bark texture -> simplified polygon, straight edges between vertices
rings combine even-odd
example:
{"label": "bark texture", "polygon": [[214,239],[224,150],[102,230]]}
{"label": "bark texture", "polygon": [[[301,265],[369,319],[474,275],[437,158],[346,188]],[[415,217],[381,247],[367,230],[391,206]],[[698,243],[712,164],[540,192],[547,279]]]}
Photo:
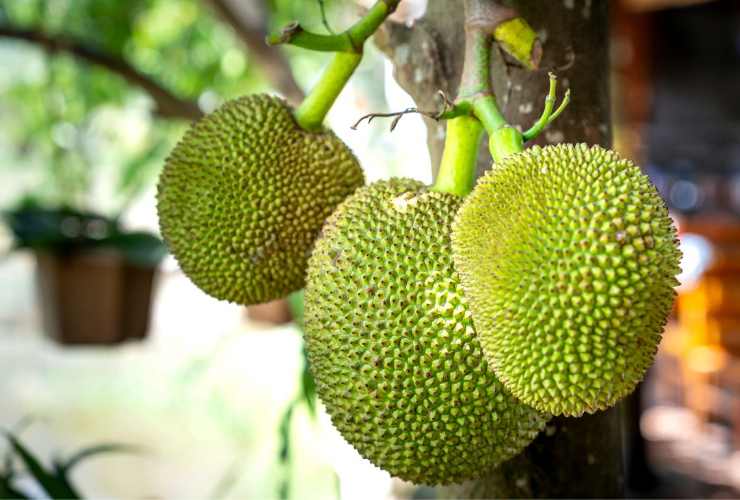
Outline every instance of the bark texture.
{"label": "bark texture", "polygon": [[[559,77],[559,96],[568,88],[572,89],[572,100],[568,109],[535,143],[581,142],[609,146],[611,141],[608,82],[608,2],[597,0],[556,0],[545,2],[538,0],[520,0],[502,3],[514,6],[539,34],[544,51],[539,70],[531,71],[517,65],[495,50],[492,60],[493,83],[499,104],[509,122],[526,129],[538,118],[543,106],[548,84],[547,72],[552,71]],[[400,24],[387,23],[375,37],[376,43],[394,62],[396,80],[415,100],[420,109],[433,110],[439,107],[437,91],[441,90],[451,97],[456,96],[464,57],[463,0],[429,0],[426,14],[410,28]],[[444,140],[444,124],[427,119],[429,146],[435,171],[439,163]],[[481,156],[481,172],[490,166],[486,156]]]}
{"label": "bark texture", "polygon": [[[573,101],[563,115],[534,142],[543,145],[562,142],[584,142],[609,147],[611,143],[608,50],[608,2],[597,0],[519,0],[504,3],[515,7],[539,34],[544,51],[539,70],[530,71],[516,65],[495,50],[492,60],[493,85],[501,108],[509,122],[526,129],[537,119],[543,107],[548,83],[547,73],[552,70],[559,78],[559,96],[570,87]],[[561,497],[621,497],[624,489],[621,417],[621,410],[619,406],[607,411],[579,418],[556,417],[532,444],[519,456],[503,464],[485,478],[440,491],[442,497],[456,496],[469,498],[516,497],[554,498]],[[415,100],[419,108],[429,110],[438,109],[437,90],[455,97],[464,56],[463,0],[429,0],[426,13],[412,28],[388,22],[376,38],[376,44],[393,60],[396,80]],[[440,161],[444,138],[445,124],[427,120],[429,145],[435,174]],[[479,161],[479,174],[490,167],[490,158],[484,144]]]}

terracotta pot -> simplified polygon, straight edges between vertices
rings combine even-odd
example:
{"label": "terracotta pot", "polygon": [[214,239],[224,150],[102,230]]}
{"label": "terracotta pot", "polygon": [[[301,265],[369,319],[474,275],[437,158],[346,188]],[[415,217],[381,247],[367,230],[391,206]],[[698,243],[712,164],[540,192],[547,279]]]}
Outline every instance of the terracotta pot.
{"label": "terracotta pot", "polygon": [[246,309],[248,318],[255,321],[272,325],[283,325],[292,321],[293,319],[287,299],[278,299],[265,303],[248,306]]}
{"label": "terracotta pot", "polygon": [[88,251],[61,255],[44,252],[36,252],[36,279],[44,329],[48,336],[62,344],[117,344],[128,340],[145,338],[149,325],[152,290],[156,271],[156,267],[142,267],[127,263],[121,255],[114,251]]}

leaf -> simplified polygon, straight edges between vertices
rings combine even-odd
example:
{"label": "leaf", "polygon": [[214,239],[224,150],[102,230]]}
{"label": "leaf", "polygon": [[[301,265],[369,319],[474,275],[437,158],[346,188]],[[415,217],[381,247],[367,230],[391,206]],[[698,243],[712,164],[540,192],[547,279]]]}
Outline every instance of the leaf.
{"label": "leaf", "polygon": [[0,498],[5,499],[26,499],[28,497],[13,487],[13,480],[15,477],[15,471],[13,467],[12,456],[12,452],[9,451],[4,458],[3,468],[0,472]]}
{"label": "leaf", "polygon": [[28,470],[31,475],[52,499],[77,499],[81,498],[71,485],[65,481],[61,481],[55,476],[47,471],[36,457],[14,436],[6,431],[5,435],[13,450]]}
{"label": "leaf", "polygon": [[304,304],[303,306],[303,290],[300,290],[291,294],[287,298],[289,309],[290,307],[291,314],[297,327],[303,331]]}
{"label": "leaf", "polygon": [[132,159],[124,163],[116,189],[122,198],[122,212],[129,205],[134,198],[150,185],[151,179],[155,172],[161,167],[160,163],[168,148],[168,142],[160,138],[153,146],[142,153],[133,157]]}
{"label": "leaf", "polygon": [[342,498],[341,491],[341,479],[339,475],[336,471],[333,471],[334,481],[334,488],[335,496],[338,500]]}
{"label": "leaf", "polygon": [[7,476],[0,474],[0,498],[5,499],[20,499],[24,500],[30,498],[13,487],[12,482],[13,476]]}
{"label": "leaf", "polygon": [[138,453],[141,451],[138,447],[130,445],[117,443],[108,443],[94,446],[83,449],[74,454],[61,464],[57,464],[57,470],[62,471],[66,473],[82,462],[94,456],[103,454],[124,453]]}
{"label": "leaf", "polygon": [[301,379],[301,395],[307,406],[311,417],[316,418],[316,384],[310,369],[309,362],[305,346],[304,345],[302,352],[303,352],[304,364]]}
{"label": "leaf", "polygon": [[2,212],[3,220],[7,223],[14,236],[16,248],[29,248],[56,251],[61,251],[88,246],[117,230],[116,223],[109,219],[96,214],[77,211],[66,208],[49,209],[25,205],[11,211]]}
{"label": "leaf", "polygon": [[138,448],[128,445],[111,443],[113,444],[104,444],[91,447],[81,450],[62,463],[54,462],[55,477],[64,487],[70,490],[75,490],[69,477],[69,473],[76,465],[89,458],[96,455],[114,453],[133,453],[138,451]]}
{"label": "leaf", "polygon": [[290,484],[290,479],[286,478],[281,480],[280,484],[278,488],[278,498],[281,500],[286,500],[289,498]]}
{"label": "leaf", "polygon": [[295,401],[289,405],[282,418],[279,428],[279,441],[280,445],[279,450],[279,461],[284,464],[290,459],[290,434],[292,417],[295,406]]}
{"label": "leaf", "polygon": [[120,232],[98,242],[98,246],[108,247],[112,247],[121,252],[128,263],[145,267],[156,267],[168,253],[167,247],[161,239],[150,233],[140,232],[120,233]]}
{"label": "leaf", "polygon": [[227,497],[239,480],[241,471],[243,468],[240,459],[236,459],[218,482],[212,492],[208,497],[213,500],[216,500]]}

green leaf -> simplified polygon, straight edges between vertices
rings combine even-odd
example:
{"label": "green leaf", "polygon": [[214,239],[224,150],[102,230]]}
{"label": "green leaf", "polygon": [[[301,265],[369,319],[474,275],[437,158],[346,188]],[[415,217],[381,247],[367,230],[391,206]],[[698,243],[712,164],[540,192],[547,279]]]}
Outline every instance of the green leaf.
{"label": "green leaf", "polygon": [[14,488],[13,481],[15,477],[15,471],[13,467],[12,452],[9,451],[5,456],[2,470],[0,470],[0,498],[5,499],[25,499],[29,497]]}
{"label": "green leaf", "polygon": [[288,462],[290,458],[290,443],[291,439],[290,434],[292,417],[295,406],[295,401],[289,405],[282,418],[279,427],[279,460],[282,464]]}
{"label": "green leaf", "polygon": [[81,450],[65,461],[61,463],[54,461],[55,478],[65,487],[70,490],[75,490],[68,475],[74,467],[83,461],[95,455],[115,453],[133,453],[138,451],[138,448],[128,445],[111,443],[113,444],[104,444],[98,445]]}
{"label": "green leaf", "polygon": [[310,414],[314,419],[316,416],[316,384],[310,369],[306,348],[304,346],[302,350],[304,361],[303,369],[301,379],[301,391],[302,397],[308,408]]}
{"label": "green leaf", "polygon": [[12,482],[13,476],[7,476],[0,474],[0,498],[5,499],[28,499],[30,498],[13,487]]}
{"label": "green leaf", "polygon": [[290,307],[291,314],[297,327],[301,330],[303,330],[304,304],[304,294],[303,290],[300,290],[291,294],[287,298],[289,309]]}
{"label": "green leaf", "polygon": [[242,459],[236,459],[218,482],[210,495],[207,497],[212,500],[218,500],[227,497],[239,480],[242,469],[243,471]]}
{"label": "green leaf", "polygon": [[278,496],[279,500],[286,500],[289,498],[290,484],[290,479],[286,478],[280,482],[278,489]]}
{"label": "green leaf", "polygon": [[94,456],[103,454],[124,453],[138,453],[142,450],[135,446],[117,443],[108,443],[89,447],[79,451],[60,464],[55,464],[58,471],[68,472],[80,463]]}
{"label": "green leaf", "polygon": [[148,187],[155,172],[161,168],[161,160],[166,153],[169,145],[162,137],[154,145],[140,154],[135,156],[123,164],[122,169],[116,191],[122,198],[122,206],[123,210],[139,195]]}
{"label": "green leaf", "polygon": [[14,236],[16,248],[30,248],[47,250],[57,252],[90,245],[99,239],[117,231],[116,222],[99,215],[72,210],[67,208],[47,209],[25,203],[15,210],[3,212],[2,217],[9,227]]}
{"label": "green leaf", "polygon": [[6,431],[5,435],[13,450],[18,456],[27,469],[30,474],[39,484],[51,498],[58,499],[77,499],[81,498],[71,485],[48,472],[36,457],[14,436]]}
{"label": "green leaf", "polygon": [[114,248],[122,253],[124,257],[129,263],[145,267],[156,267],[168,253],[167,247],[161,239],[150,233],[142,232],[132,232],[130,233],[118,233],[99,241],[97,246],[110,247]]}

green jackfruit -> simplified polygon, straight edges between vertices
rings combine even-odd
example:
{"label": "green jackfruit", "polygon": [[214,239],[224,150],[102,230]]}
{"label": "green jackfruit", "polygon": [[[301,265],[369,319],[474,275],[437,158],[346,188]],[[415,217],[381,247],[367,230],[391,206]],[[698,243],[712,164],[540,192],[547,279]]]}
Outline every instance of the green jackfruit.
{"label": "green jackfruit", "polygon": [[393,475],[420,484],[448,484],[480,476],[496,464],[519,453],[545,425],[545,416],[515,400],[495,377],[486,362],[473,327],[470,311],[453,267],[450,244],[450,226],[462,199],[447,193],[429,192],[420,182],[396,178],[362,188],[344,202],[328,220],[310,260],[305,297],[305,341],[318,392],[339,432],[361,455]]}
{"label": "green jackfruit", "polygon": [[171,153],[161,175],[158,188],[158,210],[162,235],[185,273],[201,289],[216,298],[242,304],[255,304],[282,297],[303,287],[307,258],[324,221],[342,200],[364,183],[362,170],[348,147],[330,131],[306,132],[297,126],[291,109],[283,100],[267,95],[251,95],[227,103],[192,126]]}
{"label": "green jackfruit", "polygon": [[577,415],[610,407],[633,390],[651,364],[673,302],[680,257],[675,230],[661,197],[638,167],[609,150],[582,145],[561,145],[535,148],[505,158],[480,180],[461,208],[452,229],[454,258],[484,351],[497,376],[519,400],[552,414]]}

